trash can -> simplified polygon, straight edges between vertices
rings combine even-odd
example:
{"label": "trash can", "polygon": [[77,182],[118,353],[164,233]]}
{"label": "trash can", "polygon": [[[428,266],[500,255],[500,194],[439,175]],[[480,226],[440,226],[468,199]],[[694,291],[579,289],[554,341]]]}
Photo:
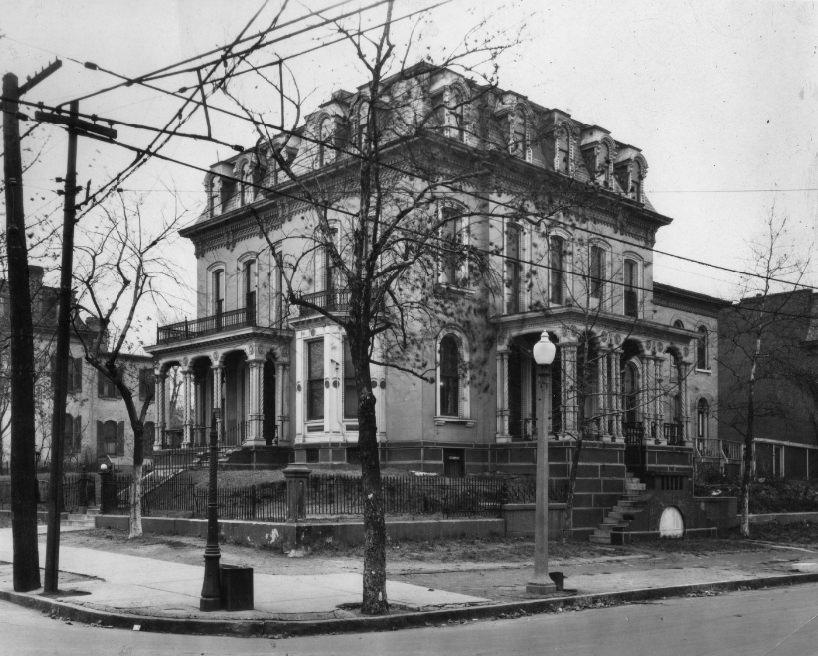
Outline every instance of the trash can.
{"label": "trash can", "polygon": [[254,610],[253,568],[233,565],[221,564],[220,569],[221,599],[223,610],[233,611]]}

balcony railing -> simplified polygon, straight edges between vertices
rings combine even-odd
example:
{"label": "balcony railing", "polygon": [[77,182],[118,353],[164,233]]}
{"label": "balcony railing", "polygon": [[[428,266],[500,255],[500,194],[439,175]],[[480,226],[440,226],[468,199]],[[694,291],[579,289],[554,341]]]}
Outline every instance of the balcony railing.
{"label": "balcony railing", "polygon": [[642,422],[632,422],[630,423],[623,423],[622,428],[626,445],[640,445],[643,443],[645,435],[644,426]]}
{"label": "balcony railing", "polygon": [[663,433],[665,441],[670,445],[678,445],[680,446],[684,444],[684,440],[683,425],[676,423],[665,423],[663,426]]}
{"label": "balcony railing", "polygon": [[157,344],[167,344],[217,333],[243,327],[252,327],[257,325],[255,308],[240,308],[240,309],[219,313],[214,315],[193,320],[189,320],[157,328]]}
{"label": "balcony railing", "polygon": [[[348,291],[338,291],[327,290],[303,295],[303,299],[318,307],[330,312],[337,311],[344,312],[348,311],[350,296]],[[301,316],[311,316],[318,313],[315,309],[303,307],[299,308]]]}

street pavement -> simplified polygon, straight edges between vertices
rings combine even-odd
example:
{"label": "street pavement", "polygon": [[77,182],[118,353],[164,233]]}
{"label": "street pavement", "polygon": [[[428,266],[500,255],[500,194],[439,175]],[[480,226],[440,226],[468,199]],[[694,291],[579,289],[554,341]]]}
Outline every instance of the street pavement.
{"label": "street pavement", "polygon": [[[553,560],[551,566],[566,573],[566,591],[544,598],[525,593],[528,568],[499,563],[418,564],[410,570],[391,572],[386,591],[393,611],[388,617],[365,617],[354,611],[361,598],[362,582],[360,572],[275,574],[254,573],[254,610],[200,612],[199,607],[204,567],[99,550],[63,545],[60,550],[60,591],[55,597],[44,596],[41,590],[15,594],[12,585],[12,529],[0,529],[0,598],[42,610],[53,615],[101,625],[180,633],[231,633],[243,635],[296,635],[375,630],[552,611],[568,608],[593,607],[672,596],[685,596],[731,590],[778,586],[818,581],[818,553],[801,549],[760,545],[758,551],[704,554],[673,554],[657,558],[636,554]],[[44,563],[45,527],[41,527],[41,567]],[[65,525],[62,531],[83,530]]]}

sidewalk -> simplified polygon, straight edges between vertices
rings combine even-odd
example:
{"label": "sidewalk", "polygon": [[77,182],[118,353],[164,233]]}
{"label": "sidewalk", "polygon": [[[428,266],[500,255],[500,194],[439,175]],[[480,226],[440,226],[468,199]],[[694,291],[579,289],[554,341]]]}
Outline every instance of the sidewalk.
{"label": "sidewalk", "polygon": [[[181,633],[228,633],[248,635],[278,635],[377,630],[556,610],[728,590],[818,582],[818,552],[759,545],[759,550],[701,555],[671,553],[553,560],[550,569],[566,573],[566,592],[545,599],[525,593],[525,584],[533,571],[526,564],[478,563],[426,564],[422,562],[397,570],[390,568],[387,592],[393,612],[387,617],[363,617],[350,610],[361,601],[361,574],[354,572],[274,575],[254,572],[254,610],[201,612],[199,606],[204,567],[62,544],[60,555],[60,595],[45,598],[40,590],[29,593],[12,592],[12,529],[0,529],[0,599],[36,608],[60,617],[109,626]],[[41,527],[41,567],[45,552],[45,527]]]}

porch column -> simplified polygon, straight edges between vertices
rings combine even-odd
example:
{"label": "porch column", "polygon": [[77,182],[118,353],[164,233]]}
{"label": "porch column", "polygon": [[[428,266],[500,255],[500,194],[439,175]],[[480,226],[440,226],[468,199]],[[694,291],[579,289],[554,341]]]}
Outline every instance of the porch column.
{"label": "porch column", "polygon": [[666,440],[664,435],[662,405],[662,370],[663,358],[658,355],[654,360],[654,381],[653,402],[652,406],[657,428],[657,434],[660,441],[664,443]]}
{"label": "porch column", "polygon": [[261,446],[265,444],[263,432],[263,411],[264,379],[263,375],[264,359],[248,361],[250,385],[249,386],[249,429],[245,437],[244,445],[257,446]]}
{"label": "porch column", "polygon": [[201,378],[194,375],[192,379],[193,408],[194,442],[198,442],[197,446],[203,447],[207,446],[207,432],[205,429],[206,421],[204,421],[206,410],[206,405],[204,396],[202,392],[203,382]]}
{"label": "porch column", "polygon": [[641,369],[640,402],[645,432],[645,436],[650,439],[655,441],[658,436],[658,428],[655,424],[655,418],[653,410],[654,392],[654,366],[653,359],[649,354],[640,358]]}
{"label": "porch column", "polygon": [[496,362],[497,371],[496,378],[496,442],[505,442],[510,440],[509,429],[508,379],[508,362],[509,354],[508,350],[497,351]]}
{"label": "porch column", "polygon": [[289,375],[290,367],[288,363],[276,363],[276,409],[278,413],[276,443],[283,441],[288,441],[289,405]]}
{"label": "porch column", "polygon": [[611,352],[611,362],[613,390],[613,434],[614,441],[623,441],[622,426],[622,391],[621,368],[621,353],[615,350]]}
{"label": "porch column", "polygon": [[181,369],[183,384],[183,440],[182,447],[189,448],[192,442],[192,431],[191,408],[192,392],[191,388],[192,378],[192,370],[187,367]]}
{"label": "porch column", "polygon": [[213,402],[212,407],[214,411],[218,409],[216,425],[218,440],[220,443],[224,443],[224,433],[223,426],[224,418],[222,410],[222,384],[224,367],[220,364],[211,366],[213,381]]}
{"label": "porch column", "polygon": [[561,355],[564,408],[563,415],[563,430],[567,433],[576,436],[577,426],[576,386],[578,378],[576,352],[577,348],[576,343],[561,345]]}
{"label": "porch column", "polygon": [[155,423],[156,429],[154,439],[154,450],[162,449],[165,441],[166,418],[165,395],[166,394],[165,385],[167,374],[162,371],[161,366],[155,370],[155,388],[156,392],[155,407]]}
{"label": "porch column", "polygon": [[610,415],[609,384],[609,380],[608,376],[610,364],[610,351],[603,351],[599,360],[598,369],[599,373],[598,375],[600,402],[598,409],[600,416],[600,437],[609,434],[608,427],[608,422]]}

